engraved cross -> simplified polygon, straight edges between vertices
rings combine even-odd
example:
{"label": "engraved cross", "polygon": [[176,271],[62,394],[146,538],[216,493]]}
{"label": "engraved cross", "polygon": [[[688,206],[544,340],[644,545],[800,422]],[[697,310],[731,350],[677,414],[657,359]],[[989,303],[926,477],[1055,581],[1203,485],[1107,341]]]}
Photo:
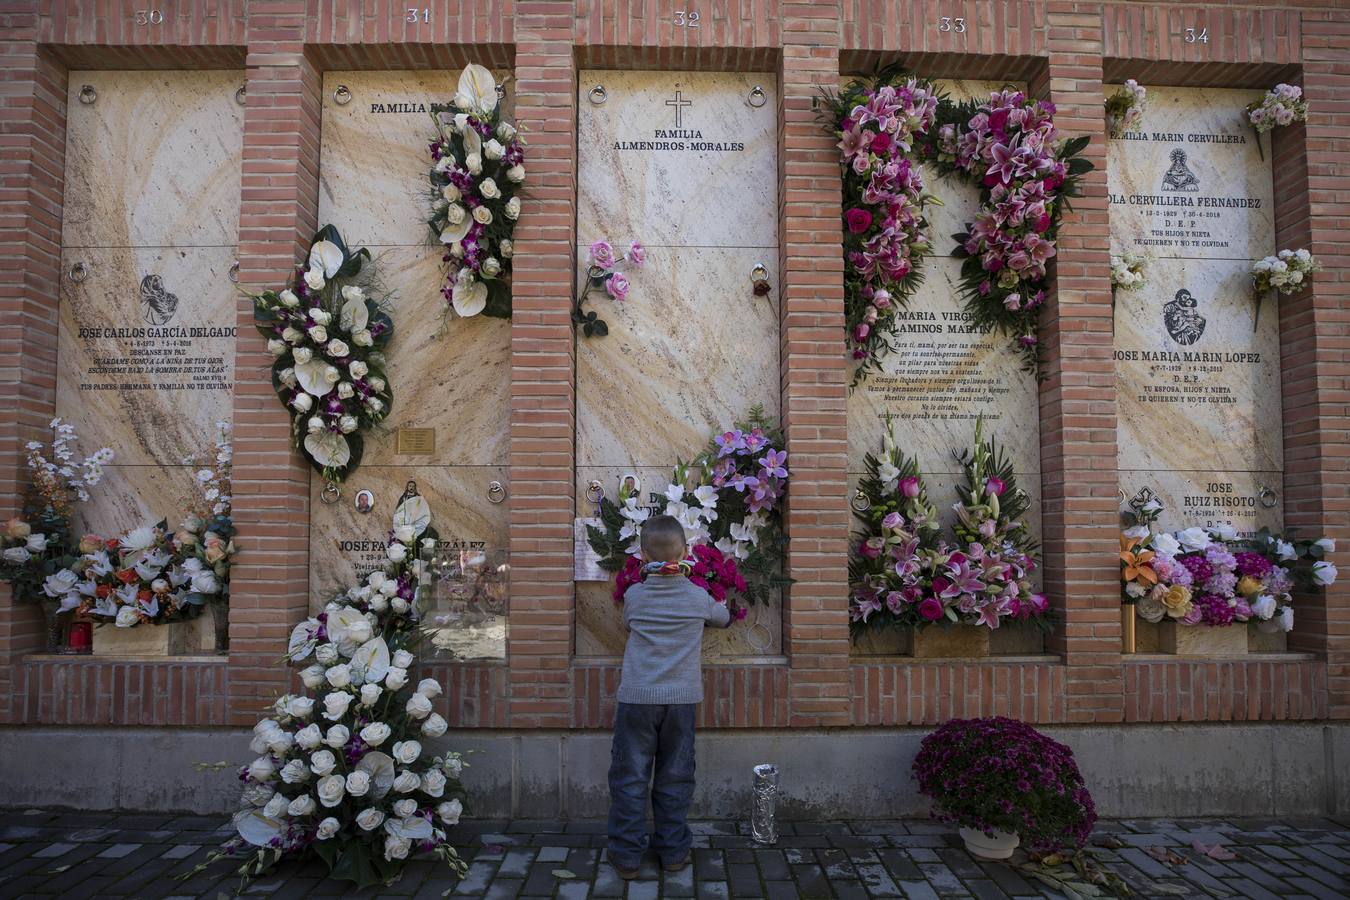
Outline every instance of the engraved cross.
{"label": "engraved cross", "polygon": [[682,112],[684,107],[692,106],[692,101],[682,99],[682,91],[676,90],[674,99],[665,101],[665,105],[673,107],[675,111],[675,128],[678,129],[682,127]]}

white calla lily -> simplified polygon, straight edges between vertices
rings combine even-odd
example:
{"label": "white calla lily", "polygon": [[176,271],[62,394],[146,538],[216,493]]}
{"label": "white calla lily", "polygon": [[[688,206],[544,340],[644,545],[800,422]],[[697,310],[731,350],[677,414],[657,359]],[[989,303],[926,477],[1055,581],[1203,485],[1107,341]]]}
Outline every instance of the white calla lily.
{"label": "white calla lily", "polygon": [[468,98],[472,108],[484,112],[491,112],[496,108],[498,101],[495,79],[489,70],[479,64],[469,64],[462,72],[459,80],[457,98],[462,97]]}
{"label": "white calla lily", "polygon": [[408,526],[412,528],[414,538],[421,535],[429,525],[431,520],[431,511],[428,503],[425,498],[420,495],[415,495],[402,501],[396,510],[393,517],[393,525],[396,530],[401,526]]}
{"label": "white calla lily", "polygon": [[344,259],[342,251],[336,244],[326,240],[322,240],[315,243],[311,248],[309,259],[309,270],[322,272],[326,279],[331,279],[342,266]]}

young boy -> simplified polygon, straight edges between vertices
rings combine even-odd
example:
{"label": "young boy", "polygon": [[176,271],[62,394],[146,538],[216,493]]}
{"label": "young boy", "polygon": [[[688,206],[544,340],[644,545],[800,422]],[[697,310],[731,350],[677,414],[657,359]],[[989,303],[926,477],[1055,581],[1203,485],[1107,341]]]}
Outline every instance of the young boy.
{"label": "young boy", "polygon": [[703,628],[708,624],[729,625],[729,610],[689,581],[679,565],[687,552],[683,527],[672,516],[662,515],[647,519],[641,530],[641,550],[646,580],[629,588],[624,599],[624,621],[629,632],[618,695],[609,779],[611,802],[608,824],[608,859],[624,880],[635,878],[648,843],[646,812],[649,781],[655,828],[650,841],[667,872],[678,872],[689,864],[692,836],[685,820],[695,785],[695,710],[702,697],[701,660]]}

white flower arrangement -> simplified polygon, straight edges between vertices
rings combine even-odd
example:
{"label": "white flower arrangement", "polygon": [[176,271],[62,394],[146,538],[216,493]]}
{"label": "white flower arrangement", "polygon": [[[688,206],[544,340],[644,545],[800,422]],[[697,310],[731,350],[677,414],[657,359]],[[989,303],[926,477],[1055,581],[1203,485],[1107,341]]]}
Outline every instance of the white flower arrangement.
{"label": "white flower arrangement", "polygon": [[430,147],[433,162],[429,173],[432,214],[429,223],[433,240],[445,247],[446,281],[442,290],[451,311],[462,318],[481,314],[508,319],[511,314],[510,274],[514,252],[512,238],[520,210],[519,192],[525,179],[524,143],[515,126],[502,119],[496,81],[486,68],[472,63],[461,73],[453,109],[434,107],[432,114],[439,132]]}
{"label": "white flower arrangement", "polygon": [[384,350],[394,326],[382,303],[365,293],[372,286],[369,270],[370,253],[365,249],[350,251],[332,224],[319,231],[311,245],[307,267],[287,290],[264,292],[254,297],[254,321],[273,358],[273,387],[291,416],[294,443],[327,481],[341,481],[358,467],[363,451],[363,433],[387,417],[393,399],[385,374]]}
{"label": "white flower arrangement", "polygon": [[1146,256],[1132,252],[1127,252],[1119,256],[1114,255],[1110,256],[1111,274],[1111,281],[1113,292],[1118,289],[1122,290],[1133,291],[1141,289],[1145,283],[1145,269],[1148,261]]}
{"label": "white flower arrangement", "polygon": [[1261,134],[1272,130],[1276,127],[1289,125],[1295,122],[1307,121],[1308,106],[1301,89],[1297,86],[1282,83],[1266,93],[1263,98],[1248,105],[1246,112],[1249,123]]}
{"label": "white flower arrangement", "polygon": [[[288,656],[295,666],[309,663],[300,676],[311,695],[283,695],[276,700],[269,715],[255,725],[250,749],[259,756],[238,771],[244,787],[234,824],[239,836],[207,862],[248,852],[240,871],[245,885],[283,860],[314,856],[324,861],[334,878],[353,881],[360,888],[395,879],[411,854],[432,851],[461,876],[466,868],[444,830],[460,821],[466,795],[459,778],[465,764],[459,753],[434,754],[424,742],[444,734],[448,726],[432,701],[443,692],[437,680],[426,678],[410,689],[407,674],[416,662],[410,647],[417,637],[418,592],[428,571],[426,561],[408,547],[436,547],[427,501],[414,494],[403,499],[394,515],[388,565],[327,605],[324,612],[297,625],[290,638]],[[404,600],[399,613],[392,600]]]}
{"label": "white flower arrangement", "polygon": [[1255,290],[1260,295],[1273,290],[1281,294],[1291,294],[1303,288],[1311,279],[1312,274],[1320,269],[1320,265],[1306,249],[1290,250],[1285,249],[1255,262],[1250,272]]}
{"label": "white flower arrangement", "polygon": [[1134,79],[1128,79],[1120,90],[1108,97],[1105,103],[1109,136],[1118,137],[1128,132],[1135,131],[1142,126],[1143,114],[1147,101],[1147,90]]}

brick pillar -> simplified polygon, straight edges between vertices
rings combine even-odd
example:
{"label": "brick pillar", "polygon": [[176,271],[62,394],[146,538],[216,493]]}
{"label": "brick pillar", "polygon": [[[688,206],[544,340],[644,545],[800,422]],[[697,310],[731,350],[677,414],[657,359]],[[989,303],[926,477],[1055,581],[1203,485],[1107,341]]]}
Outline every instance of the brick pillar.
{"label": "brick pillar", "polygon": [[574,268],[576,157],[576,76],[572,44],[574,21],[571,2],[538,2],[522,5],[516,19],[516,116],[528,138],[527,167],[532,173],[529,198],[516,230],[513,293],[510,459],[510,551],[512,564],[508,656],[510,663],[510,723],[522,727],[566,727],[571,723],[570,676],[574,614],[573,553],[575,396],[574,343],[570,315]]}
{"label": "brick pillar", "polygon": [[1350,13],[1333,11],[1303,14],[1303,85],[1310,108],[1308,123],[1273,131],[1277,244],[1279,249],[1308,248],[1328,269],[1314,276],[1312,289],[1278,299],[1281,333],[1286,525],[1305,537],[1329,535],[1342,545],[1332,559],[1343,565],[1343,580],[1326,591],[1298,598],[1290,649],[1314,652],[1326,658],[1331,717],[1350,718],[1350,570],[1344,569],[1346,543],[1350,540],[1350,475],[1345,462],[1350,436],[1346,415],[1347,330],[1350,326],[1350,286],[1336,269],[1350,254],[1343,213],[1348,196],[1344,147],[1350,136],[1350,123],[1342,113],[1345,82],[1350,73]]}
{"label": "brick pillar", "polygon": [[1102,77],[1102,20],[1098,4],[1052,1],[1048,7],[1048,66],[1031,85],[1032,94],[1048,95],[1057,107],[1056,121],[1064,136],[1091,135],[1086,155],[1095,165],[1061,225],[1052,290],[1041,321],[1040,337],[1045,349],[1045,380],[1040,393],[1045,587],[1063,621],[1048,646],[1068,665],[1067,719],[1071,722],[1114,722],[1123,716],[1118,568],[1118,527],[1115,385],[1112,306],[1109,285],[1109,235]]}
{"label": "brick pillar", "polygon": [[[37,23],[36,10],[0,15],[0,30],[9,36],[0,43],[0,67],[6,74],[0,82],[0,237],[0,399],[0,414],[6,424],[0,432],[0,521],[19,511],[28,482],[25,444],[31,440],[50,441],[49,420],[54,415],[65,141],[66,77],[64,68],[40,50],[34,40]],[[12,695],[20,687],[19,670],[24,654],[43,647],[45,639],[41,613],[35,606],[14,604],[8,586],[0,585],[0,723],[17,721],[22,707]]]}
{"label": "brick pillar", "polygon": [[780,73],[781,271],[781,379],[791,481],[786,517],[789,573],[797,580],[785,593],[785,648],[791,662],[791,722],[795,725],[848,725],[850,704],[847,574],[849,515],[847,501],[847,376],[844,357],[842,260],[840,252],[841,187],[835,143],[819,124],[812,101],[822,87],[836,87],[839,77],[838,51],[841,10],[839,2],[787,2],[782,7],[784,41]]}
{"label": "brick pillar", "polygon": [[[310,468],[291,445],[289,416],[280,406],[270,381],[271,358],[254,327],[251,302],[239,299],[234,402],[234,511],[240,552],[231,574],[230,723],[250,725],[260,708],[291,687],[292,674],[276,662],[284,654],[289,632],[309,611],[308,541]],[[251,292],[282,286],[291,278],[316,229],[318,186],[321,75],[304,54],[302,39],[304,16],[302,12],[272,14],[265,10],[253,12],[248,60],[240,230],[240,287]]]}

